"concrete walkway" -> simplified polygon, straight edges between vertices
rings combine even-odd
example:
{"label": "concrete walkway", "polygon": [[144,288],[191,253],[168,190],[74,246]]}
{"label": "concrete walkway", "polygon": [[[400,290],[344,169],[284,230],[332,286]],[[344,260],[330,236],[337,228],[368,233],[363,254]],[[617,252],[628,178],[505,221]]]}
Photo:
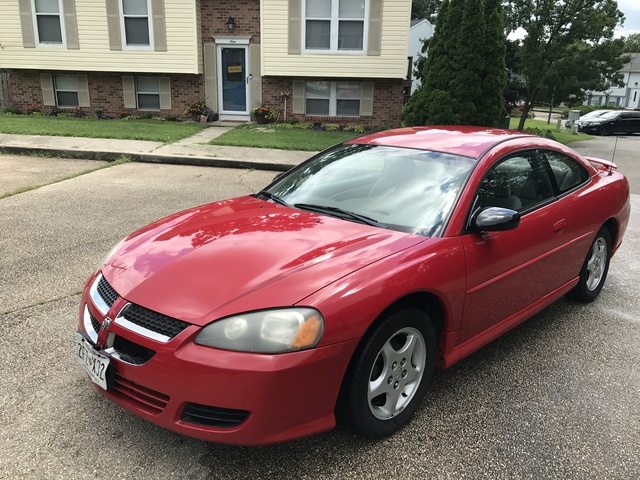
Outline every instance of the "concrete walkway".
{"label": "concrete walkway", "polygon": [[265,170],[285,171],[312,156],[315,152],[207,145],[210,140],[233,128],[229,126],[211,126],[192,136],[170,144],[148,141],[85,138],[30,135],[0,134],[0,152],[6,153],[23,154],[39,153],[64,157],[103,160],[114,160],[125,154],[141,162],[237,168],[249,168]]}

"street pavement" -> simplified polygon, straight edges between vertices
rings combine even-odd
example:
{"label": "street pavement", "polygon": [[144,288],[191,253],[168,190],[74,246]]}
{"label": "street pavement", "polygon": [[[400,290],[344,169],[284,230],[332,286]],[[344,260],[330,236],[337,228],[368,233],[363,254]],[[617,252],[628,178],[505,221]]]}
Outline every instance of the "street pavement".
{"label": "street pavement", "polygon": [[[640,473],[640,280],[640,195],[632,195],[632,216],[623,245],[612,261],[609,276],[599,299],[588,306],[561,300],[448,370],[438,373],[412,423],[395,436],[376,442],[362,440],[341,427],[327,433],[289,443],[259,448],[242,448],[207,443],[178,435],[145,422],[112,404],[96,392],[73,358],[81,285],[112,245],[130,232],[162,216],[203,203],[255,192],[271,181],[275,172],[256,168],[216,168],[136,162],[83,173],[108,164],[103,161],[0,154],[0,197],[24,187],[42,187],[0,199],[0,452],[0,479],[211,479],[477,479],[639,479]],[[640,137],[619,138],[615,160],[624,172],[636,171]],[[615,139],[606,138],[582,147],[610,160]]]}

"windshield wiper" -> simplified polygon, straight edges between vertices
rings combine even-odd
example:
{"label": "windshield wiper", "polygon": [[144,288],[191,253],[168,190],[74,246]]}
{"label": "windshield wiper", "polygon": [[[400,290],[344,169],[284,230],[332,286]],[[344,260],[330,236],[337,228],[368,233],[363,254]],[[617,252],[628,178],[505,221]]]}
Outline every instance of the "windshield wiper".
{"label": "windshield wiper", "polygon": [[253,196],[262,196],[280,205],[290,207],[290,205],[279,197],[272,193],[265,190],[264,190]]}
{"label": "windshield wiper", "polygon": [[352,220],[368,225],[387,229],[388,226],[372,218],[352,212],[337,207],[318,205],[301,203],[297,203],[292,206],[300,209],[320,213],[325,213],[336,214],[340,217]]}

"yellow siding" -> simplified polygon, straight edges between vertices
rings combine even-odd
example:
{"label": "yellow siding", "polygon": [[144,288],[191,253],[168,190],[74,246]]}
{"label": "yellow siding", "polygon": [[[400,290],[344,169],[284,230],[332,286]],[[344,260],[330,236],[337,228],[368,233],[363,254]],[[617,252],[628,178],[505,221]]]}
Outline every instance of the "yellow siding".
{"label": "yellow siding", "polygon": [[23,48],[18,2],[0,2],[0,67],[16,69],[44,69],[78,71],[132,72],[153,73],[202,73],[202,66],[199,53],[200,48],[199,33],[199,0],[165,0],[165,16],[168,52],[155,52],[151,50],[133,50],[111,51],[109,47],[105,1],[99,0],[76,0],[77,21],[80,50],[73,50],[57,47]]}
{"label": "yellow siding", "polygon": [[262,22],[262,74],[266,76],[292,76],[308,77],[312,76],[333,77],[378,78],[405,78],[407,71],[408,41],[410,21],[411,0],[383,0],[381,56],[368,56],[364,54],[288,54],[287,30],[288,26],[288,0],[261,0]]}

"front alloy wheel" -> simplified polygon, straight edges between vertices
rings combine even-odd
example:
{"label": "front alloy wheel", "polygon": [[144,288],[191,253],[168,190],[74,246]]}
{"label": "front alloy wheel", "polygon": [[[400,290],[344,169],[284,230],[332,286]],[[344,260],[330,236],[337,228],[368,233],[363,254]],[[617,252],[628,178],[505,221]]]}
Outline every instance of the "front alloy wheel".
{"label": "front alloy wheel", "polygon": [[395,312],[385,318],[364,337],[353,358],[343,384],[341,395],[341,403],[343,415],[355,431],[368,438],[381,438],[394,433],[409,421],[422,400],[433,373],[435,362],[436,341],[432,324],[427,314],[416,308],[407,308]]}

